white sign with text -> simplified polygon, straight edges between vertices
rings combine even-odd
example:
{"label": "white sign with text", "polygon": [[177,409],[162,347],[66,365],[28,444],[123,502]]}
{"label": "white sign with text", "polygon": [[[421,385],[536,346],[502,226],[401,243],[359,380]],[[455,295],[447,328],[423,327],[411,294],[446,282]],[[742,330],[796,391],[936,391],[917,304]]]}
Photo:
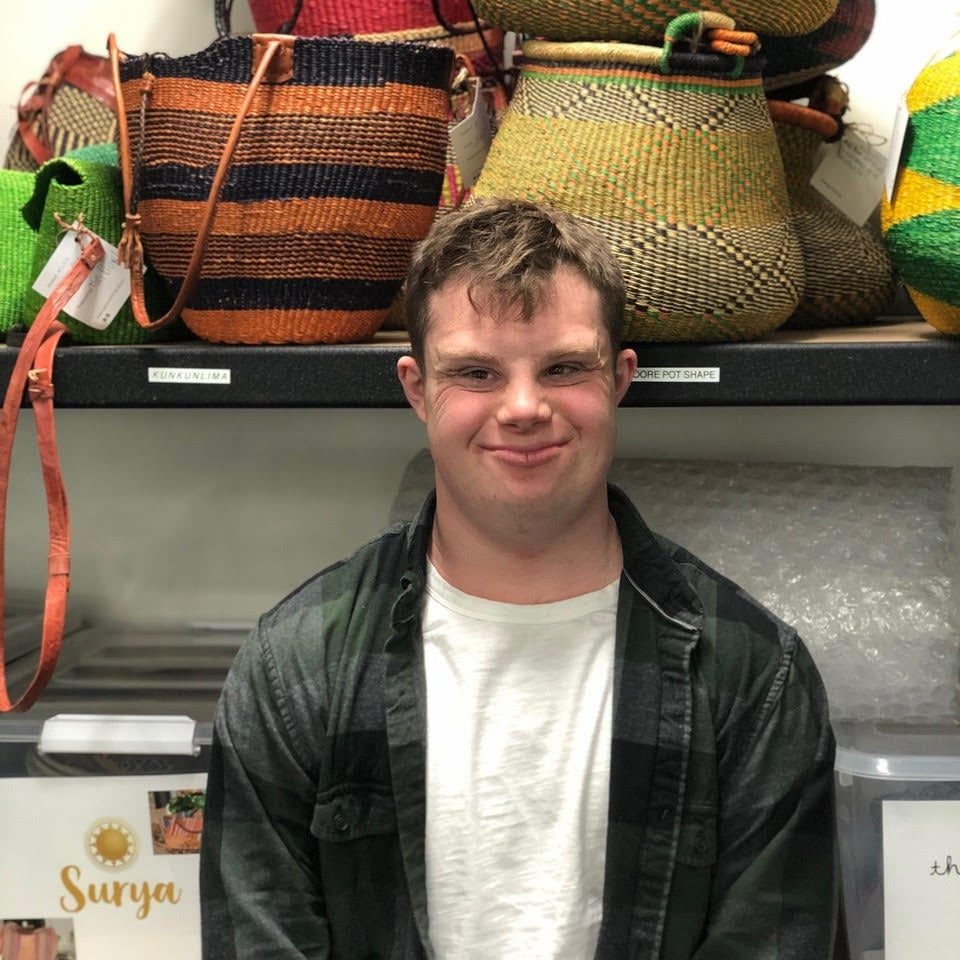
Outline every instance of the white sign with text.
{"label": "white sign with text", "polygon": [[200,960],[200,936],[198,851],[203,819],[206,774],[189,775],[20,778],[0,779],[0,848],[3,852],[0,873],[0,902],[3,919],[20,927],[15,933],[25,951],[37,948],[28,941],[56,933],[58,959],[91,960],[110,957],[143,960]]}
{"label": "white sign with text", "polygon": [[885,800],[882,806],[885,960],[948,960],[957,956],[957,946],[960,941],[960,801],[947,800],[941,801]]}

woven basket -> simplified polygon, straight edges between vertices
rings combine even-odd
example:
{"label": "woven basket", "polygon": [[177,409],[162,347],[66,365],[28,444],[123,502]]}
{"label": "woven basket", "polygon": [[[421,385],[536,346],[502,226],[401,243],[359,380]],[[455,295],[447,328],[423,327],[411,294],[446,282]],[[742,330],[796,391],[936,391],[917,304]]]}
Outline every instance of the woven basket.
{"label": "woven basket", "polygon": [[932,326],[947,334],[960,335],[960,53],[955,53],[923,70],[911,87],[906,99],[909,116],[909,124],[900,159],[900,167],[892,197],[884,196],[881,206],[882,228],[891,258],[919,311]]}
{"label": "woven basket", "polygon": [[796,85],[829,72],[852,58],[864,46],[872,31],[875,18],[875,0],[839,0],[836,10],[826,22],[811,34],[800,36],[761,36],[761,48],[765,57],[764,83],[767,90],[772,91]]}
{"label": "woven basket", "polygon": [[829,327],[871,322],[891,305],[895,292],[893,269],[879,232],[870,222],[861,227],[854,223],[810,185],[815,155],[822,143],[835,137],[839,131],[837,121],[823,113],[795,104],[771,101],[770,108],[784,165],[794,227],[803,252],[805,272],[804,293],[797,310],[786,322],[785,327]]}
{"label": "woven basket", "polygon": [[529,42],[524,45],[522,74],[473,194],[475,198],[501,196],[547,203],[576,214],[608,239],[621,262],[628,292],[627,340],[718,341],[758,338],[777,327],[794,311],[803,288],[803,266],[799,244],[791,225],[782,165],[764,95],[758,60],[703,54],[671,54],[661,68],[661,49],[615,44],[561,44]]}
{"label": "woven basket", "polygon": [[[447,135],[448,83],[454,54],[447,48],[415,43],[379,43],[343,38],[298,39],[289,42],[290,74],[255,88],[217,204],[207,244],[202,243],[204,212],[226,144],[251,84],[255,52],[276,42],[255,36],[221,39],[199,54],[175,59],[140,57],[124,61],[118,69],[131,152],[122,164],[143,154],[129,194],[138,214],[144,249],[157,270],[178,290],[195,262],[203,267],[182,314],[186,325],[203,339],[231,343],[342,342],[367,339],[378,329],[404,276],[412,249],[431,226],[441,191]],[[141,113],[141,79],[148,71],[155,78]]]}
{"label": "woven basket", "polygon": [[[120,173],[117,166],[82,159],[86,151],[102,156],[109,155],[109,149],[86,150],[47,162],[38,170],[33,181],[32,195],[24,208],[24,214],[31,227],[37,231],[32,252],[32,276],[38,275],[62,239],[62,231],[54,216],[55,212],[68,224],[82,214],[83,224],[111,244],[118,244],[124,214]],[[179,331],[171,329],[159,333],[145,331],[134,321],[129,301],[105,330],[98,330],[81,323],[62,312],[59,318],[77,342],[96,344],[139,344],[175,335]],[[150,306],[161,313],[172,301],[166,286],[153,270],[148,270],[144,284]],[[23,299],[22,321],[30,326],[46,299],[34,290],[28,288]]]}
{"label": "woven basket", "polygon": [[23,301],[33,279],[31,275],[36,234],[20,211],[32,195],[34,178],[32,174],[17,170],[0,170],[0,334],[21,321]]}
{"label": "woven basket", "polygon": [[[504,29],[559,41],[575,41],[620,40],[630,42],[657,42],[662,36],[664,23],[690,10],[691,4],[666,0],[574,0],[476,0],[475,6],[482,20]],[[721,13],[737,21],[744,29],[770,35],[789,36],[807,34],[821,26],[836,9],[838,0],[730,0],[722,3],[704,2],[694,5],[697,9]]]}
{"label": "woven basket", "polygon": [[[384,33],[437,27],[438,18],[431,0],[376,0],[372,2],[353,0],[304,0],[291,31],[301,36],[330,36],[340,34],[361,34]],[[290,21],[296,10],[295,0],[250,0],[250,8],[257,30],[261,32],[276,32]],[[437,6],[443,21],[450,24],[469,20],[471,16],[469,3],[465,0],[441,0]]]}

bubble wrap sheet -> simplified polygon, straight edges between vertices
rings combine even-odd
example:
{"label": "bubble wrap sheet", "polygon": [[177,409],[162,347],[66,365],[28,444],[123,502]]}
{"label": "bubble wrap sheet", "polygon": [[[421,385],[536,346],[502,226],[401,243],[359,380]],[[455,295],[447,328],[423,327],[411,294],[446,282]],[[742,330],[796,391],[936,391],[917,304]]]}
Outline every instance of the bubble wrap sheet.
{"label": "bubble wrap sheet", "polygon": [[[615,460],[609,478],[628,493],[652,529],[676,541],[740,585],[801,633],[824,678],[834,720],[882,719],[913,722],[957,718],[960,650],[953,593],[957,559],[953,520],[954,501],[951,469],[829,466],[825,465],[629,459]],[[425,450],[408,464],[390,513],[391,521],[411,518],[433,484],[432,461]]]}

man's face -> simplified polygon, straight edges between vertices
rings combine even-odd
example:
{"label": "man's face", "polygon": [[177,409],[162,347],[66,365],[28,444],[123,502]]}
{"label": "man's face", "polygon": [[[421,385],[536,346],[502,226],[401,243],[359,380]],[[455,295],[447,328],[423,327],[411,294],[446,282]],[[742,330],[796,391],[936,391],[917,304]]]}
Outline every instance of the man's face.
{"label": "man's face", "polygon": [[436,469],[438,504],[455,508],[481,522],[496,522],[496,518],[542,515],[557,520],[573,516],[604,491],[615,442],[615,408],[628,387],[637,364],[633,350],[624,350],[612,358],[597,291],[572,267],[560,267],[533,318],[524,322],[517,306],[503,307],[494,299],[475,294],[477,309],[469,302],[467,280],[452,281],[430,296],[430,324],[424,347],[423,370],[410,356],[402,359],[397,368],[410,404],[426,425]]}

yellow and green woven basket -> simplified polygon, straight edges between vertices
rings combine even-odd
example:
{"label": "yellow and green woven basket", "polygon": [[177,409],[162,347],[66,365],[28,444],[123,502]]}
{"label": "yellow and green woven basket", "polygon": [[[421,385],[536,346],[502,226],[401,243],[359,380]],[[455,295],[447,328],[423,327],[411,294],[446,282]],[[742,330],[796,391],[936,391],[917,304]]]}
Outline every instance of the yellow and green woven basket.
{"label": "yellow and green woven basket", "polygon": [[[729,341],[759,338],[782,324],[798,305],[804,281],[801,251],[791,220],[782,164],[765,98],[758,58],[674,52],[669,41],[663,49],[615,43],[562,44],[533,41],[524,44],[523,71],[472,196],[521,198],[565,209],[596,228],[613,246],[625,274],[628,296],[625,338],[643,341]],[[728,18],[704,15],[702,26],[732,25]]]}
{"label": "yellow and green woven basket", "polygon": [[[561,41],[593,40],[618,40],[630,42],[650,42],[660,37],[665,23],[689,10],[691,4],[668,0],[474,0],[479,18],[490,24],[527,35]],[[718,3],[707,0],[695,6],[707,12],[720,13],[734,19],[743,29],[774,36],[795,36],[810,33],[826,22],[837,8],[838,0],[724,0]]]}
{"label": "yellow and green woven basket", "polygon": [[909,122],[892,197],[884,196],[881,207],[882,227],[891,258],[921,314],[934,327],[944,333],[960,336],[960,51],[922,70],[906,97]]}

